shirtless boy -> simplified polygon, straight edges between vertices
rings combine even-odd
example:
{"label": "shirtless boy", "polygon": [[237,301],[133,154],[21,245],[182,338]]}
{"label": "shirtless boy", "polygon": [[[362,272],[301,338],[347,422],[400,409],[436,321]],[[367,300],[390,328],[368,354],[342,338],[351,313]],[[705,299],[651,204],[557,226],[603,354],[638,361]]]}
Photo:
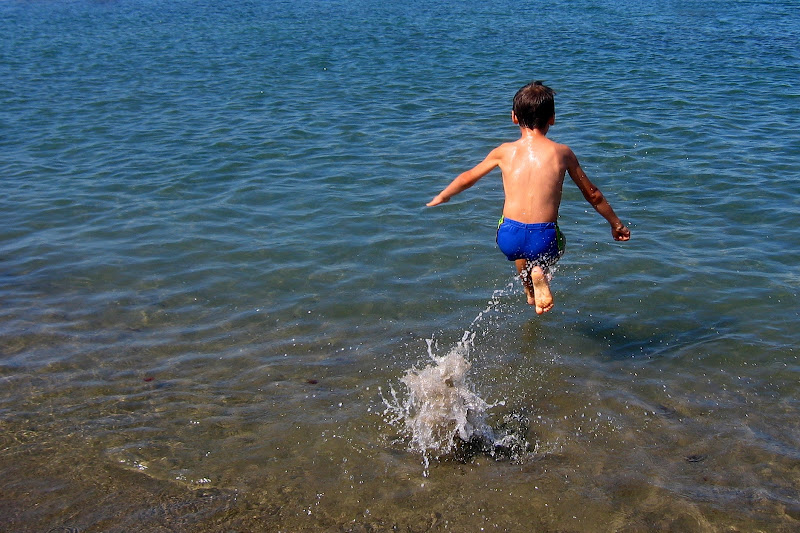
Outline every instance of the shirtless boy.
{"label": "shirtless boy", "polygon": [[565,241],[557,225],[557,221],[565,173],[569,174],[585,198],[610,225],[613,238],[618,241],[628,241],[631,232],[620,220],[600,190],[589,180],[571,149],[546,138],[546,134],[555,121],[554,91],[537,80],[523,87],[514,96],[511,118],[520,128],[520,140],[498,146],[478,165],[455,178],[447,187],[430,201],[426,206],[434,206],[447,202],[453,196],[469,188],[496,167],[501,168],[505,199],[503,213],[497,232],[497,242],[500,249],[516,266],[526,292],[528,304],[535,306],[536,313],[541,314],[552,309],[554,301],[550,288],[551,268],[560,258],[564,251]]}

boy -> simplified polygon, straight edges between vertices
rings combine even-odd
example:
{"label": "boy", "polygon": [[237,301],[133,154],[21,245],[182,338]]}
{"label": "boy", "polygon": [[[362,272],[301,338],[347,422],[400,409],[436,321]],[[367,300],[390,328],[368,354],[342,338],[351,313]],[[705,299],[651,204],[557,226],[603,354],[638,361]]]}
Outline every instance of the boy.
{"label": "boy", "polygon": [[554,91],[537,80],[521,88],[514,97],[511,118],[520,128],[520,140],[498,146],[478,165],[455,178],[447,187],[430,201],[426,206],[434,206],[447,202],[453,196],[467,189],[496,167],[501,168],[505,199],[503,213],[497,232],[497,243],[500,249],[516,266],[524,287],[528,304],[534,306],[538,315],[552,310],[554,301],[549,285],[551,274],[550,269],[560,258],[564,251],[565,241],[556,223],[561,200],[564,177],[567,171],[590,205],[610,223],[613,238],[618,241],[628,241],[631,232],[619,219],[599,189],[593,185],[584,172],[571,149],[546,138],[549,127],[555,124]]}

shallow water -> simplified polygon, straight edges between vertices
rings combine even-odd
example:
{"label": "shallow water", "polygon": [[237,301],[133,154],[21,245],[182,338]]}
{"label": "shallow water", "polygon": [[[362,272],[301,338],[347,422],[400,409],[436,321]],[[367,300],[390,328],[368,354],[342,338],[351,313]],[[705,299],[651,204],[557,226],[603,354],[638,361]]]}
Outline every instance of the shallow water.
{"label": "shallow water", "polygon": [[[90,531],[506,530],[511,531],[794,530],[800,526],[798,309],[800,114],[800,16],[793,2],[560,2],[551,5],[342,2],[137,2],[2,2],[0,11],[0,213],[0,517],[13,531],[46,531],[62,527]],[[567,183],[560,222],[569,243],[553,284],[557,308],[542,318],[532,313],[493,239],[502,199],[499,176],[493,174],[445,206],[425,210],[424,202],[498,143],[515,138],[508,110],[517,87],[541,78],[558,91],[554,139],[569,144],[633,232],[630,243],[613,243],[606,225]],[[499,431],[508,420],[520,420],[528,449],[511,457],[477,453],[424,461],[402,423],[387,422],[383,393],[393,387],[402,396],[407,371],[427,364],[451,352],[467,332],[471,339],[464,385],[486,403],[485,424]]]}

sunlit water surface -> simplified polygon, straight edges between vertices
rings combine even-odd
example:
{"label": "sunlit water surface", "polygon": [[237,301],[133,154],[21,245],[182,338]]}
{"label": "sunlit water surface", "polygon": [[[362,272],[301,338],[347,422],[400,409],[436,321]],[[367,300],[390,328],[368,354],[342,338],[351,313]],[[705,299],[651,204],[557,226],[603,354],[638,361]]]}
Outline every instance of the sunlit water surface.
{"label": "sunlit water surface", "polygon": [[[729,531],[790,531],[800,528],[800,366],[797,353],[800,246],[800,13],[794,1],[625,1],[402,3],[364,1],[108,2],[0,2],[0,470],[0,520],[12,531],[428,531]],[[511,96],[531,79],[542,79],[558,91],[554,139],[569,144],[633,232],[630,243],[612,243],[608,227],[568,182],[560,222],[569,243],[553,284],[558,306],[548,315],[535,317],[493,239],[503,195],[496,173],[443,207],[422,206],[451,179],[517,133],[509,117]],[[432,405],[435,398],[459,420],[450,425]]]}

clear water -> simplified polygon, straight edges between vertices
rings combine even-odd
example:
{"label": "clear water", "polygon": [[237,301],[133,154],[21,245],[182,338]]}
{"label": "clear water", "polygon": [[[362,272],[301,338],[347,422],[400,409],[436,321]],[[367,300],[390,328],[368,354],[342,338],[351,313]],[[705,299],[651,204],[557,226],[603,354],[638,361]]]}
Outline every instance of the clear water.
{"label": "clear water", "polygon": [[[8,530],[153,531],[449,530],[784,531],[800,528],[798,306],[800,247],[800,14],[794,1],[611,1],[403,3],[364,1],[108,2],[0,2],[0,517]],[[518,86],[538,78],[557,89],[557,123],[549,135],[571,146],[633,233],[630,243],[612,243],[607,226],[568,184],[560,221],[569,245],[553,284],[557,307],[545,317],[534,316],[493,238],[503,194],[496,174],[439,209],[422,206],[452,178],[517,133],[509,118],[510,100]],[[384,396],[392,387],[404,402],[404,376],[431,363],[430,355],[447,356],[464,337],[471,338],[464,385],[486,404],[483,422],[498,433],[517,419],[516,435],[529,445],[509,456],[477,453],[425,458],[402,423],[386,421]]]}

